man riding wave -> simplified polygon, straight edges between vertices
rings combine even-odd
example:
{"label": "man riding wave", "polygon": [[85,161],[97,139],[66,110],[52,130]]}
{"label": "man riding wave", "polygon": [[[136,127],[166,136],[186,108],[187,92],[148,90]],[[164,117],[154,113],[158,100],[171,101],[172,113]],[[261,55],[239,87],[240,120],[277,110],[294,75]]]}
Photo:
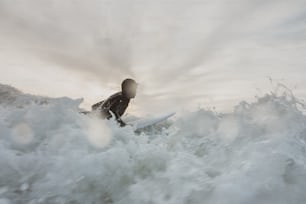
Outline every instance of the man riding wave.
{"label": "man riding wave", "polygon": [[121,127],[125,126],[127,124],[123,121],[122,121],[121,117],[124,113],[129,105],[130,99],[135,98],[137,89],[137,84],[134,79],[130,79],[128,78],[123,81],[121,85],[121,91],[112,95],[107,99],[92,105],[92,110],[95,111],[99,111],[101,114],[102,118],[111,119],[113,114],[114,115],[116,120],[117,120]]}

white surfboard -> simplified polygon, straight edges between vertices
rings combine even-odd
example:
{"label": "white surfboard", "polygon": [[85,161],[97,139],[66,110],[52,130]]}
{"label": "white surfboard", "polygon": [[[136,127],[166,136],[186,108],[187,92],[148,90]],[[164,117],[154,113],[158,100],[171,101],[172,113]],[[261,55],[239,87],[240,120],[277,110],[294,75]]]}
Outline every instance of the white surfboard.
{"label": "white surfboard", "polygon": [[170,113],[164,114],[150,118],[147,118],[139,119],[128,124],[132,125],[135,131],[140,129],[148,127],[154,125],[158,123],[166,120],[176,114],[174,113],[176,112],[172,112]]}

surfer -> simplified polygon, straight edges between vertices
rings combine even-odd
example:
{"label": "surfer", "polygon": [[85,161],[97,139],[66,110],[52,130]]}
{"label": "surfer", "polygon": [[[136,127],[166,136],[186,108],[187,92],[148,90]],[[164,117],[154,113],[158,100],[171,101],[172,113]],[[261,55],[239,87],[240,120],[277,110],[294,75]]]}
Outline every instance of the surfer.
{"label": "surfer", "polygon": [[124,79],[121,85],[121,91],[112,95],[107,99],[99,102],[93,105],[92,106],[92,110],[95,111],[99,111],[101,114],[102,118],[110,119],[114,115],[121,127],[125,126],[126,124],[121,118],[128,106],[130,101],[130,99],[135,98],[136,94],[137,87],[137,83],[132,79]]}

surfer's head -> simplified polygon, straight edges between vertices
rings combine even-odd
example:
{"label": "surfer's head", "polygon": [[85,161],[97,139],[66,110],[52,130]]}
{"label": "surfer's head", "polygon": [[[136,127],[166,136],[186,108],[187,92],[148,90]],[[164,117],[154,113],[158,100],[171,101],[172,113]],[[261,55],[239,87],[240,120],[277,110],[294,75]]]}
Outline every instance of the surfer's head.
{"label": "surfer's head", "polygon": [[130,99],[133,98],[135,98],[136,94],[137,86],[137,84],[135,80],[131,79],[127,78],[129,79],[125,79],[122,83],[121,86],[123,95]]}

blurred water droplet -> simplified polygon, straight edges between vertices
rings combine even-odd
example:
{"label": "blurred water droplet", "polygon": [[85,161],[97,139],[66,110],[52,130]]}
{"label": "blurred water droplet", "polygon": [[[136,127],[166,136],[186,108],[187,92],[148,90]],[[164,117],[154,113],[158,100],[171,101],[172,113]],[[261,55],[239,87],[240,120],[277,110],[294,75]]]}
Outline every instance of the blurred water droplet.
{"label": "blurred water droplet", "polygon": [[31,128],[28,124],[24,123],[19,123],[13,127],[13,132],[12,137],[15,142],[19,144],[23,144],[25,145],[31,143],[31,142],[34,138],[33,132]]}

